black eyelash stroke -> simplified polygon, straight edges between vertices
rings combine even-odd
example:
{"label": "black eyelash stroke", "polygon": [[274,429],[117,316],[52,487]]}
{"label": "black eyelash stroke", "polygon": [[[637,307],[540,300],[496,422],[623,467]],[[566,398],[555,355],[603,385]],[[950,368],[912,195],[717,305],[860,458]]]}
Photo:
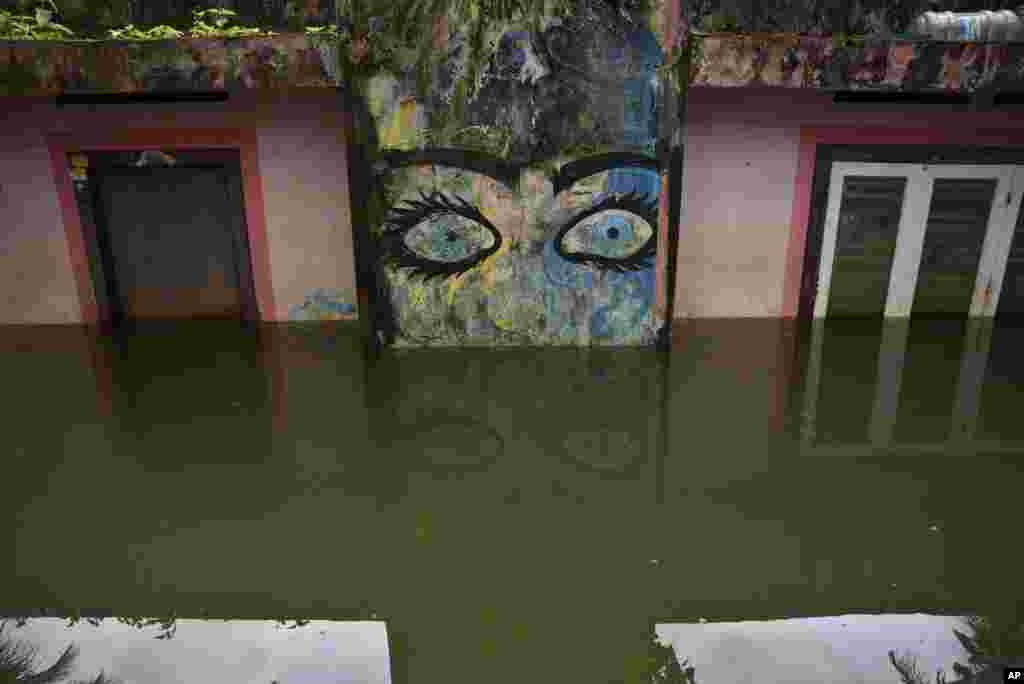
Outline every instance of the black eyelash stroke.
{"label": "black eyelash stroke", "polygon": [[[499,250],[503,237],[478,209],[460,197],[449,198],[440,192],[434,192],[428,195],[420,191],[421,200],[405,200],[406,206],[392,207],[385,221],[385,229],[379,240],[380,260],[401,269],[408,269],[414,277],[418,275],[426,281],[438,277],[444,280],[452,276],[459,277]],[[483,225],[494,237],[493,245],[468,258],[456,261],[444,262],[428,259],[412,251],[405,243],[405,235],[423,220],[452,213],[464,217]]]}
{"label": "black eyelash stroke", "polygon": [[[592,206],[581,211],[556,234],[553,247],[557,254],[568,261],[583,264],[591,264],[602,269],[622,273],[650,268],[656,255],[658,224],[658,196],[651,199],[651,195],[641,195],[634,191],[626,194],[611,194]],[[573,228],[589,217],[601,212],[616,209],[632,213],[644,219],[652,228],[651,236],[637,252],[627,257],[617,258],[594,254],[568,252],[564,250],[562,242],[565,235]]]}

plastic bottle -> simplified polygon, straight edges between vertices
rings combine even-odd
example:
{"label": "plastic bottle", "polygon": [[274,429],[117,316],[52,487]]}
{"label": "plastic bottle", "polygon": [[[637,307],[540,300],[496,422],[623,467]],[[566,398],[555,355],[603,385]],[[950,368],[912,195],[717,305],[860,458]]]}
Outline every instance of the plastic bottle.
{"label": "plastic bottle", "polygon": [[922,13],[911,25],[908,30],[911,34],[930,38],[934,40],[984,42],[1017,42],[1024,41],[1024,22],[1020,14],[1024,6],[1020,6],[1017,10],[983,11],[963,13],[930,11]]}

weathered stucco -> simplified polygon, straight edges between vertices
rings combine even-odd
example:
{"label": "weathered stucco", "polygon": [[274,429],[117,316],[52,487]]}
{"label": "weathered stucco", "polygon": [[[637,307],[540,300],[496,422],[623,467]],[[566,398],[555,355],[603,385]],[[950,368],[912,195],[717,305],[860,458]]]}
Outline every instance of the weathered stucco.
{"label": "weathered stucco", "polygon": [[[287,32],[276,36],[244,39],[182,39],[174,41],[110,42],[0,41],[0,95],[55,95],[66,91],[135,92],[172,89],[211,90],[247,88],[332,87],[338,85],[338,46],[328,38]],[[848,39],[830,35],[766,34],[693,34],[682,40],[695,43],[690,84],[733,87],[766,85],[816,89],[869,89],[915,91],[972,92],[987,86],[1021,91],[1024,43],[1005,44],[869,38]],[[496,75],[514,68],[525,80],[536,81],[546,69],[542,53],[530,46],[526,31],[510,25],[503,33],[511,44],[498,59]],[[465,68],[465,36],[452,29],[443,47],[450,55],[435,74],[431,98],[448,103],[453,93],[456,74]],[[666,14],[658,12],[647,23],[658,44],[664,46]],[[415,76],[411,71],[407,78],[410,93]]]}
{"label": "weathered stucco", "polygon": [[[50,170],[45,141],[37,128],[14,126],[0,127],[0,322],[52,324],[81,322],[81,312],[57,199]],[[7,120],[18,120],[9,114]]]}
{"label": "weathered stucco", "polygon": [[[791,243],[798,189],[798,167],[802,130],[849,130],[849,144],[857,144],[856,129],[874,132],[859,139],[860,144],[896,144],[943,138],[951,145],[1024,145],[1024,122],[1017,111],[958,112],[942,107],[847,109],[836,108],[830,96],[821,92],[763,87],[726,89],[694,86],[688,93],[686,129],[684,222],[680,230],[674,316],[678,318],[784,317],[784,296],[788,251]],[[885,141],[878,140],[878,130],[888,133]],[[802,265],[802,242],[798,256]]]}
{"label": "weathered stucco", "polygon": [[0,95],[54,95],[67,91],[119,93],[164,90],[278,89],[289,87],[335,87],[337,68],[337,46],[321,38],[298,34],[282,34],[275,36],[234,40],[190,38],[177,40],[73,42],[33,41],[0,41]]}
{"label": "weathered stucco", "polygon": [[721,87],[776,86],[831,90],[891,90],[912,92],[935,91],[954,93],[973,93],[986,87],[1019,91],[1024,89],[1024,44],[996,44],[873,39],[863,45],[838,45],[838,39],[831,36],[766,35],[713,35],[697,37],[696,74],[690,84]]}
{"label": "weathered stucco", "polygon": [[288,320],[297,322],[306,321],[344,320],[355,316],[355,298],[352,292],[336,288],[316,288],[307,294],[301,303],[293,305],[288,309]]}
{"label": "weathered stucco", "polygon": [[[371,218],[370,230],[376,259],[378,335],[397,346],[646,345],[655,343],[666,321],[656,307],[662,169],[666,160],[656,157],[661,99],[656,71],[665,57],[647,17],[625,19],[600,2],[587,11],[535,30],[525,26],[509,27],[496,38],[494,51],[470,97],[460,100],[458,75],[467,69],[465,36],[454,26],[437,43],[443,55],[424,98],[414,69],[376,75],[362,84],[376,139],[371,142],[375,193],[383,210]],[[574,162],[610,154],[584,173],[573,173]],[[662,29],[666,10],[662,5],[656,13]]]}
{"label": "weathered stucco", "polygon": [[[184,129],[247,129],[255,131],[274,309],[261,313],[266,320],[328,318],[354,314],[355,299],[347,294],[355,291],[352,237],[347,188],[345,118],[334,91],[279,93],[239,92],[222,104],[194,104],[130,105],[125,108],[105,106],[73,106],[62,109],[40,98],[5,98],[6,124],[0,135],[0,323],[77,323],[83,320],[45,135],[80,136],[93,140],[112,139],[110,131],[155,131],[152,138]],[[73,174],[73,158],[68,160],[67,173]]]}

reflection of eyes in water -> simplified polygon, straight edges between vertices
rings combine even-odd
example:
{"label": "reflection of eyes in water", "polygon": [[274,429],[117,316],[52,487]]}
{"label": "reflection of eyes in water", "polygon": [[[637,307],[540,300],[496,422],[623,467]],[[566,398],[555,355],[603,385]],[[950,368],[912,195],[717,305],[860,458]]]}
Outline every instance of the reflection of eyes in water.
{"label": "reflection of eyes in water", "polygon": [[569,433],[565,438],[563,444],[570,459],[576,463],[602,472],[620,472],[626,470],[635,463],[646,458],[644,451],[645,445],[626,432],[608,430],[595,425],[592,430],[580,433]]}
{"label": "reflection of eyes in water", "polygon": [[401,443],[418,457],[418,463],[430,470],[439,471],[484,471],[502,457],[505,447],[505,440],[497,430],[474,416],[454,415],[442,410],[422,412],[419,420],[412,424],[398,428],[396,435]]}

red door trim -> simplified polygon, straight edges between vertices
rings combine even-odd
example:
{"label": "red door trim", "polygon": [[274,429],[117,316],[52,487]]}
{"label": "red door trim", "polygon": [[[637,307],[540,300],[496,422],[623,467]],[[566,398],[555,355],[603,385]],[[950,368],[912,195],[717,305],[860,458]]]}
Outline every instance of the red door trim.
{"label": "red door trim", "polygon": [[169,149],[235,149],[239,150],[244,197],[244,207],[252,264],[252,270],[260,321],[274,321],[276,316],[273,293],[256,132],[250,129],[184,129],[152,128],[118,131],[92,130],[47,134],[47,141],[53,177],[58,196],[71,264],[79,297],[81,317],[86,324],[100,324],[101,317],[89,272],[89,265],[82,223],[78,210],[67,160],[68,153],[96,151],[137,150],[152,148]]}
{"label": "red door trim", "polygon": [[797,317],[800,300],[801,281],[808,226],[817,145],[877,145],[892,144],[1005,146],[1024,143],[1024,129],[977,129],[966,126],[960,128],[935,126],[922,128],[801,127],[799,146],[782,296],[782,311],[785,318]]}

